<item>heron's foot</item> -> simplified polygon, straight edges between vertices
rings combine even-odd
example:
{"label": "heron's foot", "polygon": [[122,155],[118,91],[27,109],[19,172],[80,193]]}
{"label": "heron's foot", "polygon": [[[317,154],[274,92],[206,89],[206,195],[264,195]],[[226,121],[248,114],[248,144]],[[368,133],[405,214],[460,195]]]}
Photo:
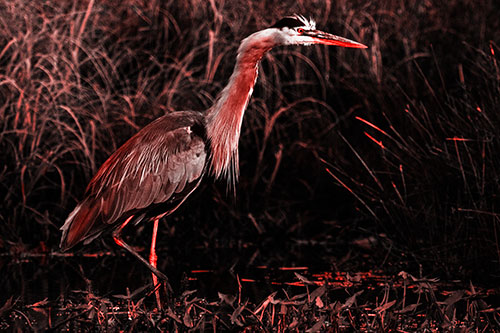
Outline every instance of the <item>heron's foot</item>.
{"label": "heron's foot", "polygon": [[[173,295],[173,291],[169,283],[165,279],[160,281],[153,281],[148,287],[146,293],[147,297],[154,295],[157,305],[158,312],[164,308],[161,304],[165,304],[165,300],[171,300],[171,295]],[[162,297],[159,295],[162,294]],[[163,298],[163,303],[162,301]]]}

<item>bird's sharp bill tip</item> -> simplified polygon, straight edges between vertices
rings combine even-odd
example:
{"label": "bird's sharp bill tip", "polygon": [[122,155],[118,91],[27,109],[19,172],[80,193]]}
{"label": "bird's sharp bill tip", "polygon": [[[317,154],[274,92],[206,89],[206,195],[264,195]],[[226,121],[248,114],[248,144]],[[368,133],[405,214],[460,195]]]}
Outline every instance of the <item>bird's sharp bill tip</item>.
{"label": "bird's sharp bill tip", "polygon": [[365,49],[369,47],[365,45],[360,43],[348,40],[337,40],[331,39],[315,38],[322,44],[327,45],[331,45],[343,47]]}

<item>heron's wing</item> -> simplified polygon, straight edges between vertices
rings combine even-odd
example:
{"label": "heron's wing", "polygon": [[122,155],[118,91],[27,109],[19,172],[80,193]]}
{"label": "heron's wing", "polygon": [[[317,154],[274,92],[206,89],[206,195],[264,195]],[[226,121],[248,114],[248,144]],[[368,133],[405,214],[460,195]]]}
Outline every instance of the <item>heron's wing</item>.
{"label": "heron's wing", "polygon": [[[106,160],[89,184],[84,199],[69,216],[62,228],[63,234],[60,247],[69,248],[80,241],[102,231],[110,225],[118,222],[125,217],[156,204],[163,203],[177,199],[181,200],[190,193],[183,192],[187,187],[192,188],[193,183],[197,184],[204,171],[206,160],[206,149],[203,137],[193,130],[196,124],[188,119],[165,116],[154,121],[130,139]],[[178,126],[173,128],[173,122]]]}
{"label": "heron's wing", "polygon": [[103,166],[89,186],[91,190],[100,200],[101,214],[105,223],[112,224],[127,212],[140,210],[172,199],[183,191],[186,186],[198,180],[201,176],[205,167],[206,157],[205,144],[202,138],[194,134],[189,126],[150,137],[144,136],[130,145],[126,145],[120,148],[112,162]]}

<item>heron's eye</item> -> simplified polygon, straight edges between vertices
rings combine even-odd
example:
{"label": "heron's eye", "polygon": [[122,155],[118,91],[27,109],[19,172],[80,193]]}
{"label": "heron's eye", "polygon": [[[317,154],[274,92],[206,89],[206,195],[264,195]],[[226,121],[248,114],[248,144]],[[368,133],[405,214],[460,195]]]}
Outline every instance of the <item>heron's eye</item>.
{"label": "heron's eye", "polygon": [[298,34],[303,34],[304,33],[304,29],[302,28],[298,28],[297,30]]}

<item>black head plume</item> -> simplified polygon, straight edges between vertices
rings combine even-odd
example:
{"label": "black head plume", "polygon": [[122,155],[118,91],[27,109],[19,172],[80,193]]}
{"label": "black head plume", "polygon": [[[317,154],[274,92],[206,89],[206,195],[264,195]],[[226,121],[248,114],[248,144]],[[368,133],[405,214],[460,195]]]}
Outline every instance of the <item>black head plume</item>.
{"label": "black head plume", "polygon": [[291,29],[299,27],[303,27],[307,30],[314,30],[316,27],[316,23],[311,19],[307,19],[303,16],[295,14],[290,16],[285,17],[274,24],[271,28],[276,28],[281,29],[285,27]]}
{"label": "black head plume", "polygon": [[276,28],[280,29],[285,27],[289,28],[293,28],[297,27],[304,26],[304,23],[298,19],[294,17],[285,17],[278,21],[273,25],[272,24],[271,28]]}

